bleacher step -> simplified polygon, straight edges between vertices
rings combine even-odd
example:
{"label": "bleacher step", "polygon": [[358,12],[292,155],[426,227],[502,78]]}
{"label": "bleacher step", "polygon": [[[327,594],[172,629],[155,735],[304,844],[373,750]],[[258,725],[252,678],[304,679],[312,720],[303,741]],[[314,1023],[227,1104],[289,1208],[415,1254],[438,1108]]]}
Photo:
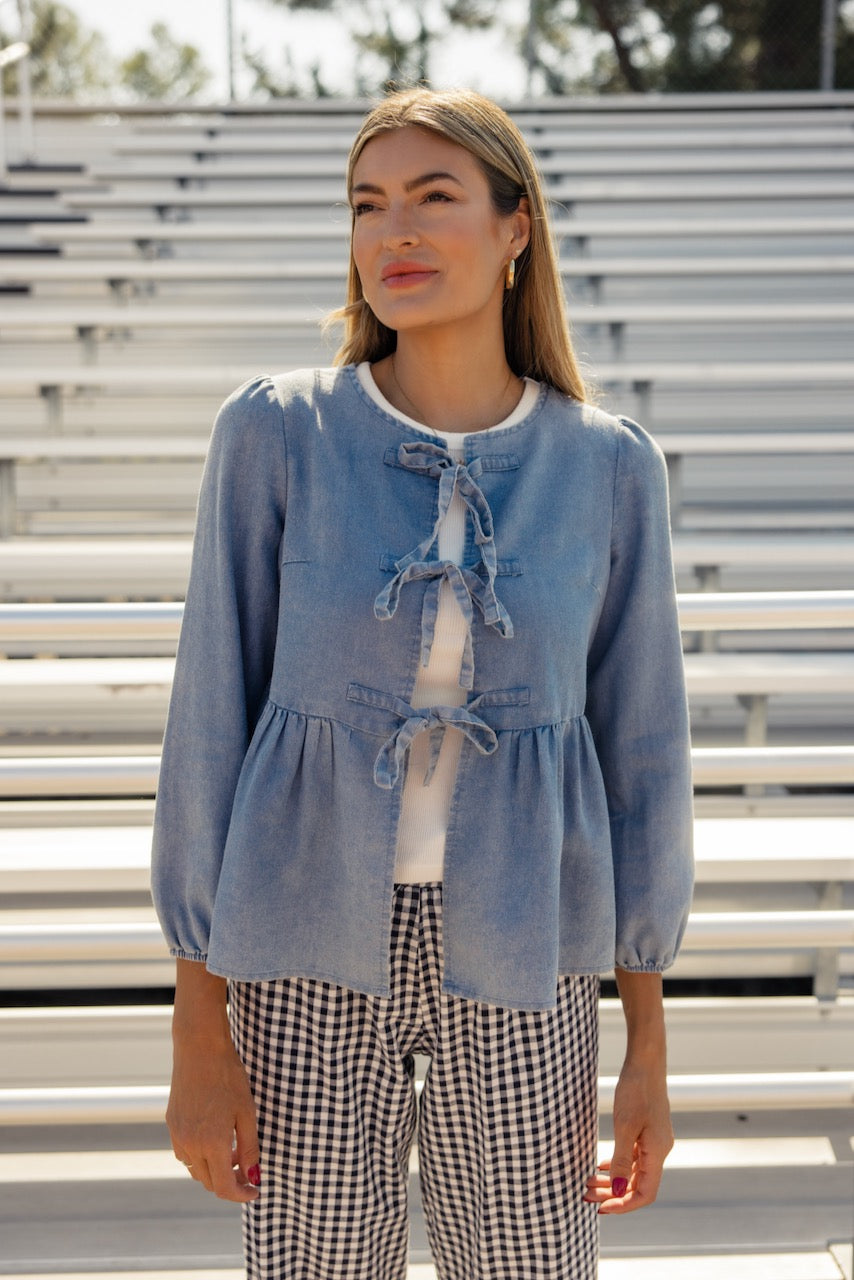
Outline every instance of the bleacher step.
{"label": "bleacher step", "polygon": [[[687,1275],[693,1280],[719,1280],[724,1271],[728,1280],[844,1280],[846,1275],[829,1250],[790,1253],[687,1255],[602,1259],[599,1269],[599,1280],[683,1280]],[[246,1280],[243,1269],[212,1270],[207,1268],[200,1270],[113,1271],[79,1272],[17,1273],[28,1280],[199,1280],[204,1275],[205,1280]],[[435,1268],[428,1264],[415,1264],[408,1269],[407,1280],[438,1280]]]}
{"label": "bleacher step", "polygon": [[[75,1183],[175,1181],[186,1182],[187,1173],[169,1149],[27,1151],[0,1154],[0,1185]],[[667,1161],[667,1170],[712,1169],[760,1169],[795,1165],[802,1169],[838,1165],[832,1139],[823,1133],[799,1136],[742,1138],[679,1138]],[[598,1157],[600,1161],[610,1156],[613,1143],[603,1140],[599,1145]],[[410,1172],[418,1172],[417,1147],[413,1147],[410,1165]]]}

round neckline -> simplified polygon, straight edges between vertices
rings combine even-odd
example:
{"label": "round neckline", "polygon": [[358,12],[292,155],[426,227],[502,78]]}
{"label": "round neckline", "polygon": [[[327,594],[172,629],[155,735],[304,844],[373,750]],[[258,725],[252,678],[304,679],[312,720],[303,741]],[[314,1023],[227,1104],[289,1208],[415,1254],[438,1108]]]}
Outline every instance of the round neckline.
{"label": "round neckline", "polygon": [[358,390],[377,408],[397,422],[404,424],[435,439],[443,439],[461,446],[464,440],[493,435],[500,432],[513,430],[528,418],[538,406],[547,389],[545,385],[529,378],[524,378],[524,388],[520,399],[510,414],[494,425],[471,432],[440,431],[404,413],[389,402],[380,390],[373,376],[370,362],[350,365]]}

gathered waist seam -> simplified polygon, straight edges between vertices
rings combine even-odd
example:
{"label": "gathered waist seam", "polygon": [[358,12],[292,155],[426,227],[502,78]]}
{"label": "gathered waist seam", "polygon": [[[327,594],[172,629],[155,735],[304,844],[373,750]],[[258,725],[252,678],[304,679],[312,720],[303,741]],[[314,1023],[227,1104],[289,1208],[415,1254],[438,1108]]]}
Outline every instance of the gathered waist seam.
{"label": "gathered waist seam", "polygon": [[[355,724],[337,715],[307,711],[278,702],[274,697],[268,696],[267,705],[286,714],[298,715],[306,719],[324,721],[341,725],[342,727],[366,734],[367,736],[384,739],[387,735],[382,731],[370,729],[361,724]],[[562,718],[507,728],[494,728],[495,734],[519,733],[551,728],[558,729],[586,719],[584,712]],[[428,715],[431,709],[429,706],[418,710],[420,714]]]}

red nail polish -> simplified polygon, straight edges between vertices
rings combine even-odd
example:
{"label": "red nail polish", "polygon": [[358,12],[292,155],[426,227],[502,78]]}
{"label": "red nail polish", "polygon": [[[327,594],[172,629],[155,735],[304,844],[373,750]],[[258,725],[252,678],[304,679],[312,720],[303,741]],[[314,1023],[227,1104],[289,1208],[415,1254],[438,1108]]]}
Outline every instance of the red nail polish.
{"label": "red nail polish", "polygon": [[617,1177],[612,1179],[611,1187],[613,1195],[621,1198],[625,1193],[628,1186],[628,1182],[626,1178],[622,1177]]}
{"label": "red nail polish", "polygon": [[247,1178],[249,1183],[254,1187],[259,1187],[261,1182],[261,1172],[259,1164],[255,1164],[247,1170]]}

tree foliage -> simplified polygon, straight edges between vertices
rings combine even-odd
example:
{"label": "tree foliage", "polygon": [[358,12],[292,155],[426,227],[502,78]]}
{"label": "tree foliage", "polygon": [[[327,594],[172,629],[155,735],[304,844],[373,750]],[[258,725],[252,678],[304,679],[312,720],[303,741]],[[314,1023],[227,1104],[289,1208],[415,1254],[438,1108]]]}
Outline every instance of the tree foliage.
{"label": "tree foliage", "polygon": [[193,45],[175,40],[164,23],[154,23],[150,33],[151,45],[137,51],[122,61],[119,67],[119,81],[133,98],[142,100],[179,101],[194,98],[208,85],[213,76],[203,63],[198,49]]}
{"label": "tree foliage", "polygon": [[[86,29],[71,9],[53,0],[35,0],[32,12],[32,29],[28,40],[31,50],[31,79],[33,92],[39,96],[90,100],[106,94],[113,83],[112,62],[106,42],[100,34]],[[17,28],[13,23],[8,8],[1,10],[6,20],[0,27],[0,44],[20,38]],[[5,87],[8,93],[17,93],[17,68],[13,66],[6,73]]]}
{"label": "tree foliage", "polygon": [[[54,0],[34,0],[32,8],[32,30],[29,36],[31,77],[33,93],[41,97],[71,98],[80,101],[93,101],[109,97],[142,100],[181,101],[197,95],[212,78],[195,46],[174,40],[165,24],[159,23],[152,26],[149,46],[120,61],[115,58],[102,35],[86,28],[72,9]],[[0,25],[0,44],[21,37],[7,16],[5,25]],[[6,72],[5,88],[11,93],[18,92],[15,66]]]}
{"label": "tree foliage", "polygon": [[260,50],[251,49],[244,40],[242,47],[242,60],[245,68],[251,73],[253,80],[249,87],[249,97],[270,99],[304,97],[306,93],[315,98],[332,96],[332,92],[324,81],[319,58],[298,67],[291,48],[284,48],[281,68],[273,68]]}
{"label": "tree foliage", "polygon": [[[368,96],[394,85],[440,82],[444,44],[454,32],[501,31],[506,49],[515,49],[526,74],[528,93],[701,92],[814,89],[819,87],[822,3],[799,0],[518,0],[514,28],[507,0],[359,0],[268,0],[270,6],[335,18],[335,43],[345,42],[352,51],[353,67],[347,92]],[[35,94],[92,101],[106,97],[183,101],[199,95],[213,79],[196,47],[175,39],[163,22],[152,27],[149,44],[119,62],[101,35],[84,27],[71,7],[54,0],[33,0],[31,77]],[[242,61],[251,78],[250,97],[328,96],[334,90],[327,80],[322,45],[307,49],[288,46],[278,58],[243,44]],[[836,87],[854,89],[854,0],[840,0],[836,48]],[[19,38],[8,4],[1,9],[0,38],[4,43]],[[17,67],[5,72],[6,91],[17,92]]]}
{"label": "tree foliage", "polygon": [[[528,0],[525,20],[509,35],[526,70],[529,91],[556,94],[587,92],[695,92],[810,89],[819,87],[821,4],[812,0],[664,0]],[[440,43],[453,28],[485,28],[501,22],[507,7],[498,0],[363,0],[357,7],[345,0],[268,0],[281,8],[333,13],[340,17],[356,50],[356,92],[372,92],[390,84],[429,81]],[[837,86],[854,88],[854,15],[848,24],[843,17],[854,2],[845,0],[837,43]]]}
{"label": "tree foliage", "polygon": [[[548,28],[557,19],[601,32],[611,42],[607,57],[600,58],[593,85],[598,91],[671,92],[756,91],[811,89],[819,88],[822,6],[818,3],[803,4],[802,0],[713,0],[707,4],[689,0],[532,0],[531,11],[535,28],[543,27],[543,41],[551,56],[554,45]],[[836,87],[853,87],[854,35],[845,20],[838,23]],[[561,91],[579,87],[566,63],[561,64]],[[570,19],[567,7],[576,11]],[[536,69],[550,72],[535,62]]]}
{"label": "tree foliage", "polygon": [[394,85],[410,85],[430,82],[435,51],[454,29],[473,30],[488,28],[496,22],[501,8],[501,0],[362,0],[358,6],[344,0],[268,0],[272,4],[285,9],[333,13],[340,18],[354,50],[354,89],[357,94],[370,95]]}

